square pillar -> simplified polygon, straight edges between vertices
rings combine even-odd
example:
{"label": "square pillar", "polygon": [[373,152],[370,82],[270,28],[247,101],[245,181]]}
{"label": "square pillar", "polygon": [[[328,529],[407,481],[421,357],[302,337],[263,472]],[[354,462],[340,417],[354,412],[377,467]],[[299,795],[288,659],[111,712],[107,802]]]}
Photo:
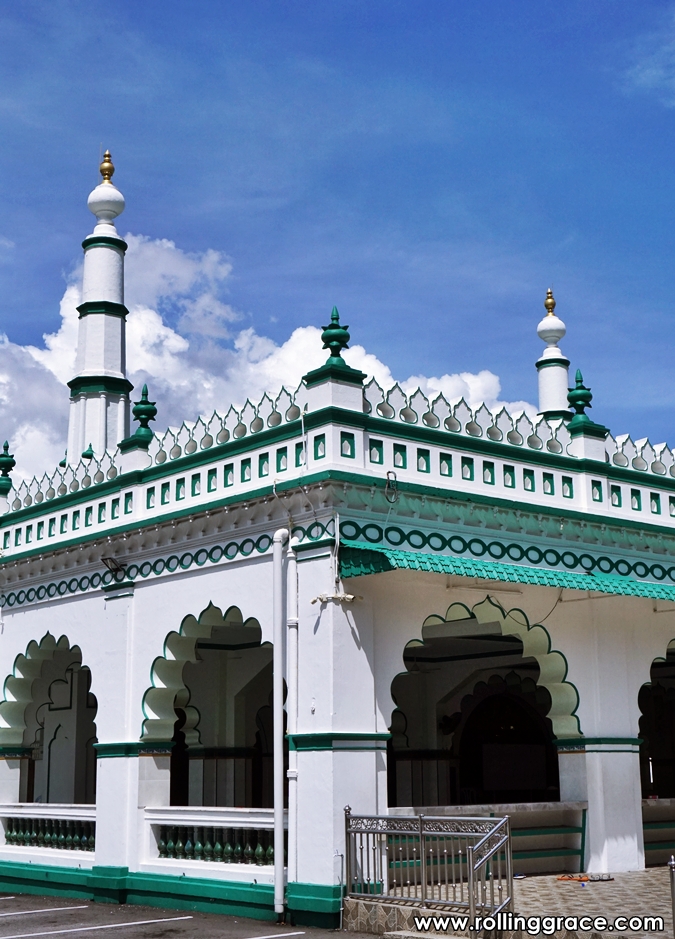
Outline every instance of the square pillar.
{"label": "square pillar", "polygon": [[580,738],[558,741],[561,801],[586,801],[587,805],[584,869],[591,873],[612,873],[645,869],[642,818],[640,766],[639,761],[639,740],[635,738]]}

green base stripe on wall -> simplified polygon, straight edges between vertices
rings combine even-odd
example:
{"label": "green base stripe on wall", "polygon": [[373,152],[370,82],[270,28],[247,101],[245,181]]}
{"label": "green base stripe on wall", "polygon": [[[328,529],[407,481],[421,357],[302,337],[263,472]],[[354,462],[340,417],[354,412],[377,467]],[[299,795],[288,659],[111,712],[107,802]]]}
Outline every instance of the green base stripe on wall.
{"label": "green base stripe on wall", "polygon": [[174,743],[170,741],[153,743],[136,741],[133,742],[94,743],[94,747],[96,751],[97,758],[133,757],[147,755],[169,755]]}
{"label": "green base stripe on wall", "polygon": [[590,737],[581,736],[569,738],[559,738],[553,741],[556,747],[579,747],[603,745],[621,745],[640,746],[643,742],[643,738],[625,737]]}
{"label": "green base stripe on wall", "polygon": [[295,751],[344,750],[353,750],[364,751],[385,749],[387,741],[391,738],[391,733],[364,733],[328,732],[326,733],[304,734],[288,734],[289,749]]}
{"label": "green base stripe on wall", "polygon": [[[75,868],[0,861],[0,892],[12,892],[46,896],[60,896],[104,902],[154,906],[174,909],[237,915],[276,922],[274,908],[274,887],[269,884],[243,883],[204,878],[131,872],[125,867],[95,866],[90,870]],[[294,923],[335,929],[339,925],[340,885],[291,884],[287,887],[288,907]],[[255,876],[255,868],[251,868],[251,878]]]}
{"label": "green base stripe on wall", "polygon": [[289,909],[309,911],[324,913],[339,913],[341,905],[341,885],[321,885],[290,882],[287,887],[287,905]]}

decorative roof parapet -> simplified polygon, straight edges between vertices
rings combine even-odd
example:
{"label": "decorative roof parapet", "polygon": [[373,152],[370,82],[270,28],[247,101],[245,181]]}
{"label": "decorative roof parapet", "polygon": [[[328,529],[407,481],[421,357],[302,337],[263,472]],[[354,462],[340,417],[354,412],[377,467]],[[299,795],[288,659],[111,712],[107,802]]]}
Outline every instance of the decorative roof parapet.
{"label": "decorative roof parapet", "polygon": [[[636,471],[656,481],[659,477],[675,478],[675,457],[665,442],[653,445],[645,438],[634,441],[626,434],[615,437],[608,433],[605,438],[571,437],[570,424],[541,417],[533,423],[524,411],[509,412],[505,407],[491,411],[484,403],[473,409],[462,399],[452,405],[441,393],[431,400],[418,389],[406,395],[397,383],[386,392],[372,379],[364,386],[340,386],[358,391],[360,404],[358,410],[391,425],[389,435],[396,436],[398,427],[414,425],[439,433],[439,441],[462,450],[462,439],[480,438],[504,447],[504,458],[528,460],[528,451],[580,458],[583,454],[576,451],[579,441],[593,442],[601,451],[593,459],[610,463],[615,467]],[[223,414],[216,412],[159,433],[152,433],[147,414],[145,424],[151,435],[147,447],[134,450],[145,466],[167,464],[198,451],[206,451],[233,440],[250,440],[251,449],[256,446],[255,439],[260,432],[299,420],[307,395],[315,391],[302,385],[293,393],[284,388],[276,395],[265,394],[257,404],[249,401],[240,409],[230,408]],[[10,507],[13,511],[111,480],[131,468],[120,450],[67,466],[65,461],[51,473],[19,483]],[[135,407],[145,404],[142,397]],[[138,441],[135,433],[129,440]]]}

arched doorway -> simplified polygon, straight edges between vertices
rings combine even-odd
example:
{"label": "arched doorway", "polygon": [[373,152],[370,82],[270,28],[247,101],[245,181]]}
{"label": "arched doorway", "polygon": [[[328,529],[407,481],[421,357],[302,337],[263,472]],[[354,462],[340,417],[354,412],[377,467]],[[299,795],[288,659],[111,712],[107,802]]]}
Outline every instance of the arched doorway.
{"label": "arched doorway", "polygon": [[649,682],[640,689],[638,703],[641,714],[639,721],[641,782],[643,798],[675,798],[675,640],[669,644],[665,658],[656,658],[651,666]]}
{"label": "arched doorway", "polygon": [[198,617],[185,617],[179,633],[171,633],[165,644],[174,657],[155,660],[152,673],[161,680],[145,696],[145,711],[148,716],[144,726],[145,740],[172,740],[170,801],[172,805],[228,806],[265,808],[273,806],[272,707],[272,645],[262,642],[262,630],[256,619],[244,620],[239,609],[232,607],[224,613],[212,604]]}
{"label": "arched doorway", "polygon": [[71,647],[65,635],[57,641],[48,633],[40,643],[30,643],[25,654],[16,659],[13,675],[5,683],[6,701],[0,704],[0,719],[6,724],[0,731],[0,743],[11,742],[20,745],[27,753],[27,758],[22,760],[21,791],[26,802],[81,804],[93,804],[96,800],[96,723],[97,701],[91,690],[91,671],[82,662],[82,654],[78,646]]}
{"label": "arched doorway", "polygon": [[[526,655],[528,624],[524,636],[503,630],[507,615],[491,601],[471,611],[457,603],[444,617],[428,617],[422,629],[422,639],[407,644],[403,656],[405,670],[392,681],[392,697],[397,706],[392,715],[388,760],[388,794],[390,806],[420,807],[442,805],[557,801],[559,797],[558,762],[552,721],[553,695],[540,681],[541,671],[540,659],[552,656],[549,644],[536,643],[545,655]],[[565,697],[558,680],[553,687],[559,702]]]}

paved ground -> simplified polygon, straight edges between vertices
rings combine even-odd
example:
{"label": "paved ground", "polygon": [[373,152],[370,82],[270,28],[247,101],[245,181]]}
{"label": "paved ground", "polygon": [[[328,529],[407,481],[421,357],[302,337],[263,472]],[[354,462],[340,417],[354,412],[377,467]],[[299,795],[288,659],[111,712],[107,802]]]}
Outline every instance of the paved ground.
{"label": "paved ground", "polygon": [[[331,931],[303,927],[277,926],[267,922],[214,914],[193,913],[139,906],[102,904],[70,899],[24,895],[0,895],[0,939],[28,939],[32,937],[62,936],[66,939],[96,939],[96,936],[125,939],[268,939],[323,939],[330,937]],[[522,915],[605,916],[611,921],[619,915],[633,916],[660,915],[665,919],[665,931],[660,938],[673,936],[673,929],[667,868],[652,868],[647,871],[619,874],[611,882],[589,882],[584,886],[576,882],[561,882],[554,876],[533,876],[514,882],[515,912]],[[358,939],[363,934],[351,932],[348,939]],[[637,939],[641,933],[628,933]]]}
{"label": "paved ground", "polygon": [[95,939],[99,936],[111,939],[204,939],[281,939],[293,937],[309,939],[326,939],[331,935],[331,931],[301,927],[279,927],[268,922],[221,915],[193,913],[131,905],[111,905],[71,899],[25,895],[0,895],[0,939],[27,939],[31,937],[62,936],[66,939]]}
{"label": "paved ground", "polygon": [[658,867],[642,871],[616,874],[611,882],[589,882],[584,885],[577,882],[558,881],[555,875],[534,876],[514,881],[514,910],[521,915],[578,915],[605,916],[610,922],[619,916],[663,916],[665,923],[665,936],[673,937],[673,927],[668,868]]}

